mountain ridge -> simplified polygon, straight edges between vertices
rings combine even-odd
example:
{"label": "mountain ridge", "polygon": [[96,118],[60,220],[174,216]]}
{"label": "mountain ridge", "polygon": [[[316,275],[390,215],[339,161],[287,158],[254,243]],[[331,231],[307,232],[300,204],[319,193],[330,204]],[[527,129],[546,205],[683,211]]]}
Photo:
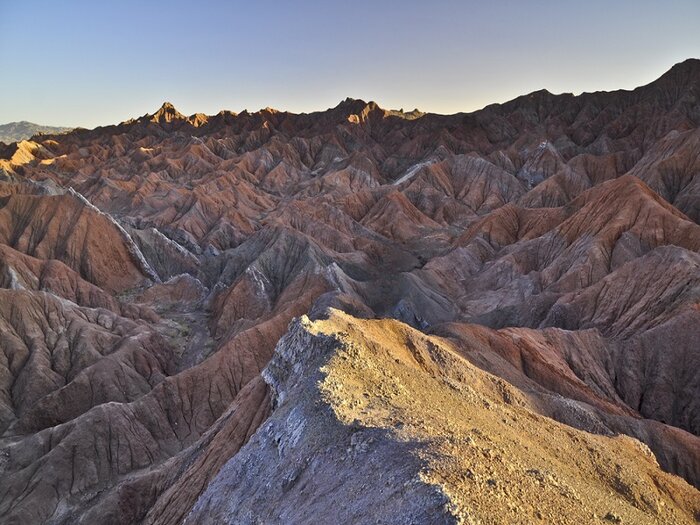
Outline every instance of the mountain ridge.
{"label": "mountain ridge", "polygon": [[[569,99],[583,99],[605,95],[621,95],[637,92],[643,93],[653,87],[659,86],[670,82],[682,88],[688,84],[697,89],[700,82],[700,58],[689,58],[674,65],[667,71],[651,82],[632,89],[605,90],[582,92],[576,95],[569,93],[553,93],[545,88],[540,89],[504,102],[488,104],[482,108],[467,112],[460,111],[449,114],[422,112],[417,109],[407,112],[400,110],[382,108],[374,101],[365,102],[364,100],[347,97],[335,106],[324,110],[318,110],[298,113],[269,107],[252,112],[245,110],[239,113],[223,109],[212,115],[197,113],[187,116],[179,112],[171,102],[165,100],[156,112],[144,114],[143,118],[158,120],[163,112],[171,112],[171,119],[187,121],[194,127],[198,127],[215,117],[228,117],[233,118],[249,115],[259,115],[265,113],[277,113],[290,116],[305,116],[323,113],[333,110],[346,109],[353,110],[348,115],[361,113],[368,108],[378,110],[388,116],[413,120],[426,116],[435,117],[455,117],[472,116],[488,110],[500,108],[526,100]],[[140,119],[132,118],[120,124],[132,124]],[[72,129],[85,131],[86,128],[78,127],[74,128],[56,128],[64,130]],[[92,129],[108,128],[115,125],[104,125]],[[22,136],[29,139],[31,136]]]}
{"label": "mountain ridge", "polygon": [[23,120],[23,121],[10,122],[5,124],[0,124],[0,143],[9,144],[23,140],[29,139],[33,136],[40,133],[45,134],[49,134],[67,132],[73,129],[69,127],[53,126],[49,126],[38,124]]}
{"label": "mountain ridge", "polygon": [[[590,520],[691,523],[697,518],[700,477],[700,352],[700,168],[700,61],[690,61],[639,89],[575,97],[538,92],[466,115],[403,114],[350,98],[322,113],[295,114],[270,110],[185,116],[168,102],[153,113],[112,126],[32,138],[0,149],[0,425],[0,521],[23,523],[210,523],[216,519],[248,523],[359,520],[366,503],[387,494],[382,516],[413,516],[441,522],[530,523],[540,515],[568,523]],[[346,508],[326,503],[328,486],[349,502]],[[364,460],[385,477],[366,480],[358,464]],[[535,438],[541,429],[548,445],[539,449]],[[537,489],[549,496],[538,509]]]}

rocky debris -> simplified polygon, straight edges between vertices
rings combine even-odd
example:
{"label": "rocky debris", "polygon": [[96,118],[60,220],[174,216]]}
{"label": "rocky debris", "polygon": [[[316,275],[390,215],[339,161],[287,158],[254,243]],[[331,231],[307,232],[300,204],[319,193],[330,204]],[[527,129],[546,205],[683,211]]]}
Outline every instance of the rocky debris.
{"label": "rocky debris", "polygon": [[[323,403],[317,383],[324,375],[322,368],[337,344],[333,337],[315,336],[308,331],[309,323],[303,320],[294,323],[278,345],[275,357],[262,374],[273,391],[275,411],[239,454],[225,465],[194,506],[184,523],[312,523],[322,519],[329,523],[341,521],[359,522],[367,515],[367,508],[373,508],[373,518],[382,522],[402,523],[431,522],[453,522],[445,508],[446,497],[417,478],[421,462],[410,454],[415,445],[387,439],[386,431],[366,429],[360,424],[345,424],[336,418],[331,407]],[[230,483],[230,479],[241,479],[236,489]],[[267,505],[262,502],[276,500],[276,505]]]}
{"label": "rocky debris", "polygon": [[[569,428],[539,415],[537,405],[509,385],[469,364],[447,340],[427,336],[395,321],[362,321],[332,310],[326,320],[312,321],[305,317],[291,325],[262,376],[273,391],[274,411],[248,444],[223,467],[189,513],[184,523],[315,523],[362,522],[371,508],[372,518],[382,523],[531,523],[535,520],[564,523],[586,523],[601,507],[615,508],[603,518],[636,523],[657,523],[660,518],[677,523],[693,523],[700,504],[696,491],[680,479],[661,472],[652,455],[631,438],[598,436]],[[504,402],[503,389],[518,402]]]}

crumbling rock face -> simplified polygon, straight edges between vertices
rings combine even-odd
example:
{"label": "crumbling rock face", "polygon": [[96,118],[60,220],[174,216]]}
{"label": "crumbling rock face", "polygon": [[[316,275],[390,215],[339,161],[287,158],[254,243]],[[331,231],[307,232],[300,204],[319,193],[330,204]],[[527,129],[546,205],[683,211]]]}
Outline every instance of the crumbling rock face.
{"label": "crumbling rock face", "polygon": [[[288,333],[280,340],[274,357],[262,374],[272,390],[275,410],[246,447],[224,466],[199,499],[183,523],[266,523],[360,522],[372,508],[373,518],[387,523],[452,522],[444,494],[419,479],[420,459],[412,454],[416,445],[409,442],[401,443],[388,437],[385,429],[364,428],[358,421],[350,424],[338,419],[330,406],[323,402],[318,382],[323,380],[326,364],[338,343],[332,336],[312,335],[307,317],[292,324]],[[229,482],[238,479],[235,488]]]}
{"label": "crumbling rock face", "polygon": [[0,523],[30,523],[335,522],[339,521],[530,523],[564,516],[577,523],[621,518],[630,523],[688,523],[697,518],[700,480],[699,285],[698,165],[700,110],[700,61],[688,59],[651,84],[634,90],[573,96],[537,92],[469,114],[442,115],[403,113],[351,98],[326,111],[299,115],[271,110],[184,116],[168,103],[153,114],[113,126],[35,137],[0,149]]}
{"label": "crumbling rock face", "polygon": [[42,259],[55,259],[63,262],[90,282],[111,292],[119,291],[142,284],[150,277],[155,277],[138,249],[124,231],[112,220],[73,194],[68,193],[60,196],[40,196],[17,194],[6,197],[0,204],[0,243],[7,245],[22,253]]}
{"label": "crumbling rock face", "polygon": [[[362,522],[371,508],[372,518],[384,523],[531,523],[536,520],[578,523],[604,518],[610,512],[631,523],[655,523],[661,518],[676,523],[693,523],[700,504],[696,491],[681,480],[661,472],[651,452],[639,442],[626,437],[603,437],[570,428],[536,414],[541,410],[593,410],[582,403],[525,395],[504,381],[469,364],[447,340],[427,336],[395,321],[361,321],[333,310],[327,319],[314,322],[305,317],[291,325],[262,375],[273,391],[275,410],[248,444],[221,469],[188,515],[184,523],[315,523]],[[526,450],[536,442],[536,454]]]}

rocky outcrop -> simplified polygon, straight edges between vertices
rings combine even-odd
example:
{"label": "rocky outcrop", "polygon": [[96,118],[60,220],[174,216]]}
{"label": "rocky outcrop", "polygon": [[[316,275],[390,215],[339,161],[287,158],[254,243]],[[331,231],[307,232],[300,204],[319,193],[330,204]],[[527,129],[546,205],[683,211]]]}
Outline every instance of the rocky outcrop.
{"label": "rocky outcrop", "polygon": [[[656,523],[661,519],[679,523],[693,523],[700,507],[695,489],[660,470],[648,448],[628,437],[604,437],[572,429],[539,415],[537,403],[500,379],[471,366],[447,340],[427,336],[395,321],[362,321],[332,310],[328,319],[312,322],[305,317],[291,325],[263,374],[273,393],[274,411],[250,442],[222,468],[185,519],[185,523],[315,523],[362,522],[371,508],[372,518],[387,523],[531,523],[538,520],[580,524],[613,515],[623,522]],[[585,404],[558,398],[548,402],[572,413],[593,409]]]}

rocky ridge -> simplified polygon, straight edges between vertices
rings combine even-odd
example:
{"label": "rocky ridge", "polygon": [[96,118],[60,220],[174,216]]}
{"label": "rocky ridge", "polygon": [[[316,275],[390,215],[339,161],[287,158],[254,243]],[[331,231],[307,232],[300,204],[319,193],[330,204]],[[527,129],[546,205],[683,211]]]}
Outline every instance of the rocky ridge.
{"label": "rocky ridge", "polygon": [[[624,436],[602,436],[580,431],[538,415],[544,403],[552,407],[577,403],[563,398],[547,399],[524,393],[497,377],[484,372],[464,358],[462,348],[468,341],[428,336],[397,321],[361,321],[332,309],[325,320],[311,321],[305,316],[291,326],[262,375],[273,390],[275,411],[246,446],[223,467],[196,504],[184,523],[316,523],[321,515],[324,522],[361,522],[371,508],[373,518],[383,523],[573,523],[604,522],[609,514],[629,523],[694,523],[700,504],[694,489],[676,478],[660,472],[653,455],[642,443]],[[231,483],[242,478],[247,483]]]}
{"label": "rocky ridge", "polygon": [[[700,114],[700,61],[691,59],[638,90],[571,96],[537,92],[473,113],[446,116],[385,110],[374,103],[348,99],[328,111],[298,115],[272,110],[185,116],[167,103],[155,113],[114,126],[49,135],[0,147],[0,471],[0,520],[10,523],[154,523],[206,522],[212,515],[231,522],[317,521],[324,507],[329,517],[360,522],[369,504],[385,522],[483,522],[576,518],[580,522],[690,522],[697,518],[700,475],[698,381],[700,212],[697,168]],[[341,471],[349,507],[330,509],[330,477]],[[388,475],[364,497],[362,468],[380,469]],[[272,454],[277,436],[289,451],[283,462],[250,463]],[[537,486],[551,497],[538,508],[531,503]],[[303,430],[284,427],[288,417],[305,425]],[[253,486],[270,498],[249,498]],[[328,456],[318,452],[336,436]],[[386,504],[370,499],[384,493]]]}

